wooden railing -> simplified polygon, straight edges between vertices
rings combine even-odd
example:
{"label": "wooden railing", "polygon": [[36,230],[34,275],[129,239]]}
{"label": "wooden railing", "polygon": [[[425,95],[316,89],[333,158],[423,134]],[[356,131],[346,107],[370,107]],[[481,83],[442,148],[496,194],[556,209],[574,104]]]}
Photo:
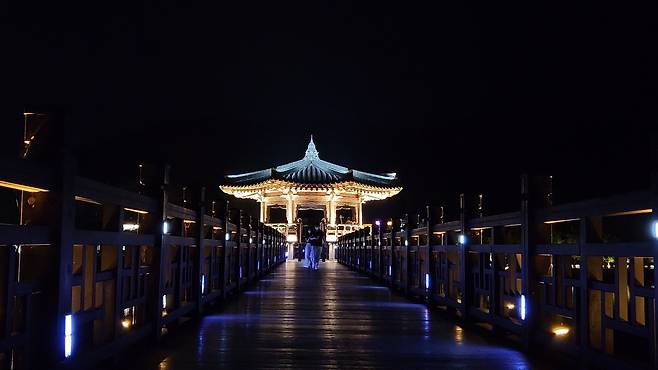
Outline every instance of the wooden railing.
{"label": "wooden railing", "polygon": [[24,193],[23,224],[0,224],[0,369],[33,369],[65,367],[91,367],[110,357],[116,356],[133,343],[149,338],[157,340],[176,328],[186,317],[200,314],[206,306],[239,292],[247,284],[270,272],[276,266],[285,261],[285,235],[228,207],[221,219],[206,212],[204,190],[199,188],[194,207],[176,205],[169,201],[168,174],[157,198],[148,197],[76,176],[73,166],[66,162],[56,169],[32,167],[29,163],[1,161],[0,169],[1,190],[19,195],[20,191],[8,188],[30,186]]}
{"label": "wooden railing", "polygon": [[410,296],[418,297],[435,306],[452,313],[466,322],[493,330],[506,332],[529,348],[558,351],[575,361],[607,368],[656,368],[656,272],[655,263],[658,252],[657,194],[643,192],[543,208],[534,203],[526,181],[523,182],[519,211],[470,219],[462,196],[458,221],[410,225],[409,219],[386,226],[365,229],[339,238],[336,255],[339,262],[381,281]]}

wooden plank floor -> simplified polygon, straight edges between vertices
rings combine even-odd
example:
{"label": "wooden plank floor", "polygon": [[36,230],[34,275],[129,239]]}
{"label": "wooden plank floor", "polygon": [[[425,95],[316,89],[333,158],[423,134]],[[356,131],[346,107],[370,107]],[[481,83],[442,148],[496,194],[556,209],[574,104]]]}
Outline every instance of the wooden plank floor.
{"label": "wooden plank floor", "polygon": [[443,368],[448,369],[512,369],[541,368],[532,364],[526,355],[503,343],[488,339],[468,330],[464,330],[421,304],[413,303],[334,262],[323,263],[319,271],[308,271],[295,261],[289,261],[272,274],[216,313],[205,316],[198,321],[177,331],[158,348],[139,355],[133,367],[121,366],[128,369],[154,370],[223,369],[282,369],[286,368],[313,369],[383,368],[402,369]]}

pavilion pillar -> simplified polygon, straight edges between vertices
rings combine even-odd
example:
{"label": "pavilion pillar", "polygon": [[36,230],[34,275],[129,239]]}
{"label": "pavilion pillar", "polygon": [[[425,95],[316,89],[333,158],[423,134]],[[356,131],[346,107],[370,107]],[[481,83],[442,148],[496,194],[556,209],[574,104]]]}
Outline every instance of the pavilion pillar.
{"label": "pavilion pillar", "polygon": [[336,203],[335,196],[332,195],[332,196],[328,204],[329,216],[329,224],[334,225],[336,224]]}
{"label": "pavilion pillar", "polygon": [[265,223],[267,219],[267,204],[264,198],[263,197],[260,201],[260,221],[261,223]]}
{"label": "pavilion pillar", "polygon": [[286,212],[287,216],[287,223],[290,224],[294,223],[293,199],[291,194],[290,196],[290,194],[286,196],[287,200]]}
{"label": "pavilion pillar", "polygon": [[363,220],[362,218],[363,214],[362,197],[360,196],[358,197],[357,206],[357,217],[358,217],[357,221],[359,226],[362,226],[363,224]]}

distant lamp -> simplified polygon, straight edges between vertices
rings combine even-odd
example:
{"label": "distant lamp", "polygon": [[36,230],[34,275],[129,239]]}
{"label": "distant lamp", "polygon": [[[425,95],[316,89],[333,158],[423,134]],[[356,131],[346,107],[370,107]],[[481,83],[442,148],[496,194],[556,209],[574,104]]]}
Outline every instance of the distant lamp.
{"label": "distant lamp", "polygon": [[388,222],[387,220],[387,226],[391,227],[393,224],[393,222],[389,220]]}
{"label": "distant lamp", "polygon": [[381,226],[381,222],[380,220],[376,220],[375,223],[375,225],[379,227]]}
{"label": "distant lamp", "polygon": [[463,244],[462,245],[466,243],[466,236],[464,234],[460,234],[458,237],[458,240],[459,244]]}

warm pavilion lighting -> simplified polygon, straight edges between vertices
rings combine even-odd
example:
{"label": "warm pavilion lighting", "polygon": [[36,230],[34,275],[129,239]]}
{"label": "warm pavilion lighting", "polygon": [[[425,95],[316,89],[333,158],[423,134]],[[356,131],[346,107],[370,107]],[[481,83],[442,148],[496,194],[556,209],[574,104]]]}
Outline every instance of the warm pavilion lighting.
{"label": "warm pavilion lighting", "polygon": [[286,240],[288,242],[289,242],[293,243],[298,241],[297,236],[298,235],[287,235]]}
{"label": "warm pavilion lighting", "polygon": [[140,214],[148,214],[148,212],[146,211],[136,209],[125,207],[124,206],[124,210],[127,211],[134,212]]}
{"label": "warm pavilion lighting", "polygon": [[552,333],[557,336],[563,336],[568,334],[570,330],[568,327],[560,325],[553,328],[552,329]]}
{"label": "warm pavilion lighting", "polygon": [[11,189],[28,192],[32,193],[41,192],[47,192],[50,190],[35,187],[31,186],[14,183],[0,180],[0,187],[10,188]]}
{"label": "warm pavilion lighting", "polygon": [[326,237],[326,241],[331,243],[336,242],[337,242],[337,236],[335,235],[327,235]]}

